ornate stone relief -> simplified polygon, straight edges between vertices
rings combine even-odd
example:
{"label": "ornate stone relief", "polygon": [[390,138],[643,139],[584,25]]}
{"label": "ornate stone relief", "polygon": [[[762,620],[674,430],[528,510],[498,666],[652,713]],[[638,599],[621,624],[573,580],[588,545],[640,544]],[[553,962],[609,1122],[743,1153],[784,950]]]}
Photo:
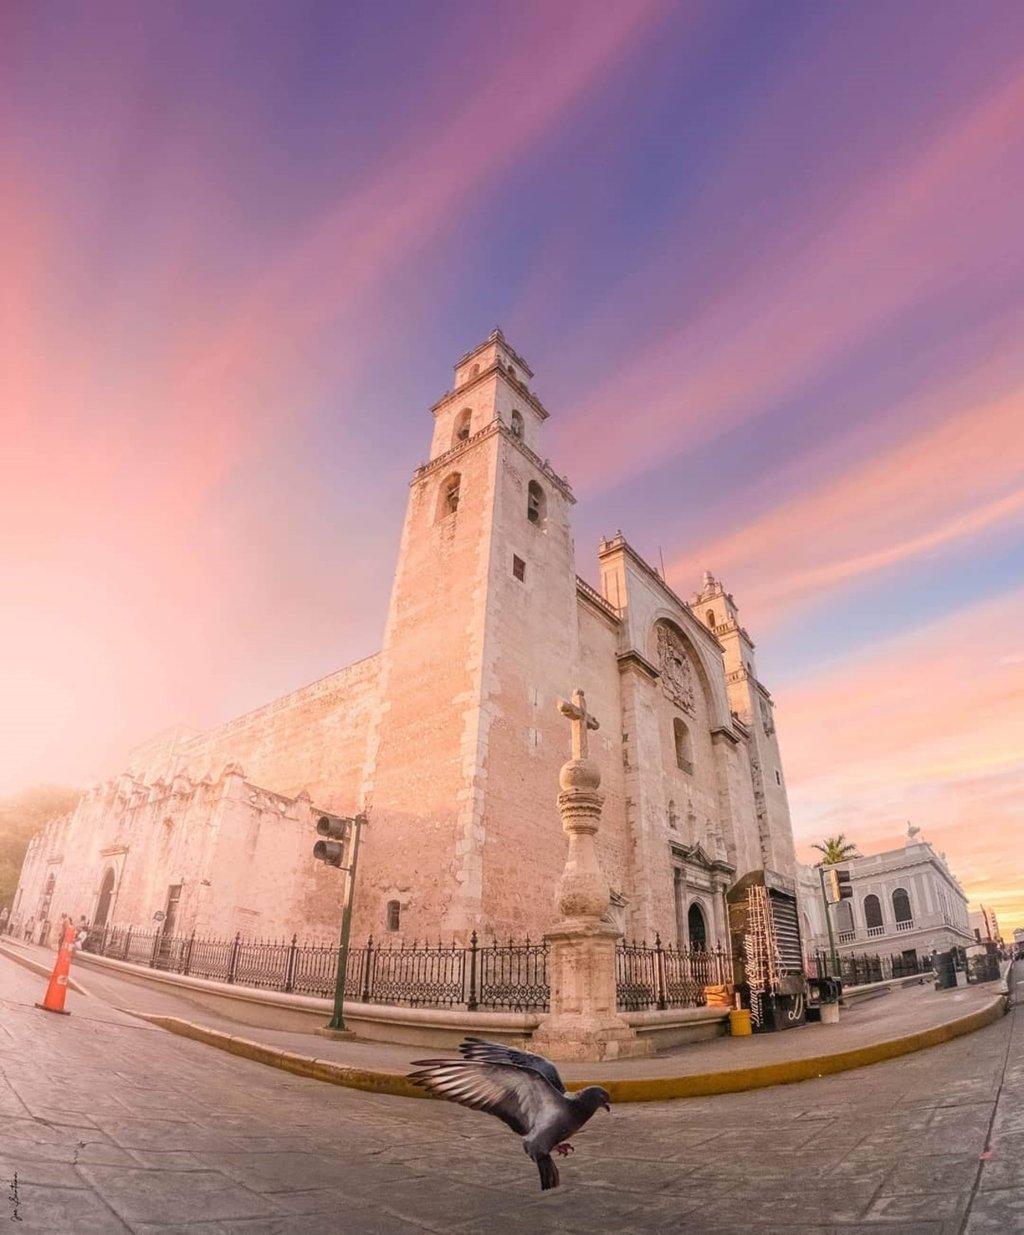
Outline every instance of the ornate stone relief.
{"label": "ornate stone relief", "polygon": [[774,724],[771,705],[763,697],[760,701],[761,716],[763,728],[766,735],[771,735],[774,731]]}
{"label": "ornate stone relief", "polygon": [[691,715],[695,715],[695,693],[693,668],[682,642],[669,626],[661,622],[657,627],[658,656],[663,690],[667,697],[681,709]]}

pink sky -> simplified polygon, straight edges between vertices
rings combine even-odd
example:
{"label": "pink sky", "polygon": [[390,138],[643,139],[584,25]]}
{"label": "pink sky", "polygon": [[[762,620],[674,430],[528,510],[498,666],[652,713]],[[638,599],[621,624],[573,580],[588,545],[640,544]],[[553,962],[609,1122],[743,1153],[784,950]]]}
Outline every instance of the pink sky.
{"label": "pink sky", "polygon": [[40,781],[81,784],[119,769],[129,746],[174,723],[209,727],[378,649],[409,475],[428,451],[430,404],[450,380],[450,364],[499,322],[531,363],[551,413],[546,450],[577,491],[578,570],[592,579],[596,538],[619,527],[685,596],[711,567],[735,594],[777,707],[798,845],[843,829],[867,851],[901,843],[908,817],[943,851],[974,899],[993,904],[1005,925],[1024,924],[1024,867],[1017,855],[1024,753],[1024,351],[1024,9],[995,1],[981,16],[908,2],[897,11],[773,9],[637,0],[610,6],[447,2],[435,14],[405,3],[359,15],[308,4],[194,12],[108,1],[8,9],[0,26],[0,216],[6,263],[0,290],[0,556],[5,601],[0,610],[0,793]]}

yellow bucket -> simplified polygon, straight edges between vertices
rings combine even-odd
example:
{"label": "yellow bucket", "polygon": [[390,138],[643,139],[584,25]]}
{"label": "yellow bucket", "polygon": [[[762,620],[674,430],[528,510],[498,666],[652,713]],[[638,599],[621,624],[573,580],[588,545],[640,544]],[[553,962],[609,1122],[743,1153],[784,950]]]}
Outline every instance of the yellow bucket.
{"label": "yellow bucket", "polygon": [[729,1016],[731,1036],[748,1036],[752,1034],[751,1013],[746,1009],[731,1009]]}

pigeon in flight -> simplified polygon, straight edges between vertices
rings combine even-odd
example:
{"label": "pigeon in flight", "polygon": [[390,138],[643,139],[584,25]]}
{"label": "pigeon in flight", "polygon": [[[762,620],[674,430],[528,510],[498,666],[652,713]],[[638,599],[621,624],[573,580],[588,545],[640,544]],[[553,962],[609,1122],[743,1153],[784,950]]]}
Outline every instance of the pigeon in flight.
{"label": "pigeon in flight", "polygon": [[553,1150],[564,1155],[574,1150],[565,1139],[581,1128],[600,1107],[610,1111],[610,1095],[602,1087],[590,1086],[570,1096],[555,1066],[547,1058],[469,1036],[458,1046],[463,1058],[412,1061],[418,1070],[409,1074],[410,1080],[441,1098],[494,1114],[523,1138],[524,1150],[538,1165],[542,1191],[557,1187],[560,1181],[559,1173],[551,1154]]}

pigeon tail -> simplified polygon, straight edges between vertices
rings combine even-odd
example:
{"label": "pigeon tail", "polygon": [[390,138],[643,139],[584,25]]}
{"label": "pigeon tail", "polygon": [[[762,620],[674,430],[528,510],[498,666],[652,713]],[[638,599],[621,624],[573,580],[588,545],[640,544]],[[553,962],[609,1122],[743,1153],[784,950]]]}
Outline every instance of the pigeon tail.
{"label": "pigeon tail", "polygon": [[548,1190],[558,1186],[560,1182],[559,1172],[555,1163],[550,1154],[541,1154],[535,1158],[540,1176],[542,1190]]}

